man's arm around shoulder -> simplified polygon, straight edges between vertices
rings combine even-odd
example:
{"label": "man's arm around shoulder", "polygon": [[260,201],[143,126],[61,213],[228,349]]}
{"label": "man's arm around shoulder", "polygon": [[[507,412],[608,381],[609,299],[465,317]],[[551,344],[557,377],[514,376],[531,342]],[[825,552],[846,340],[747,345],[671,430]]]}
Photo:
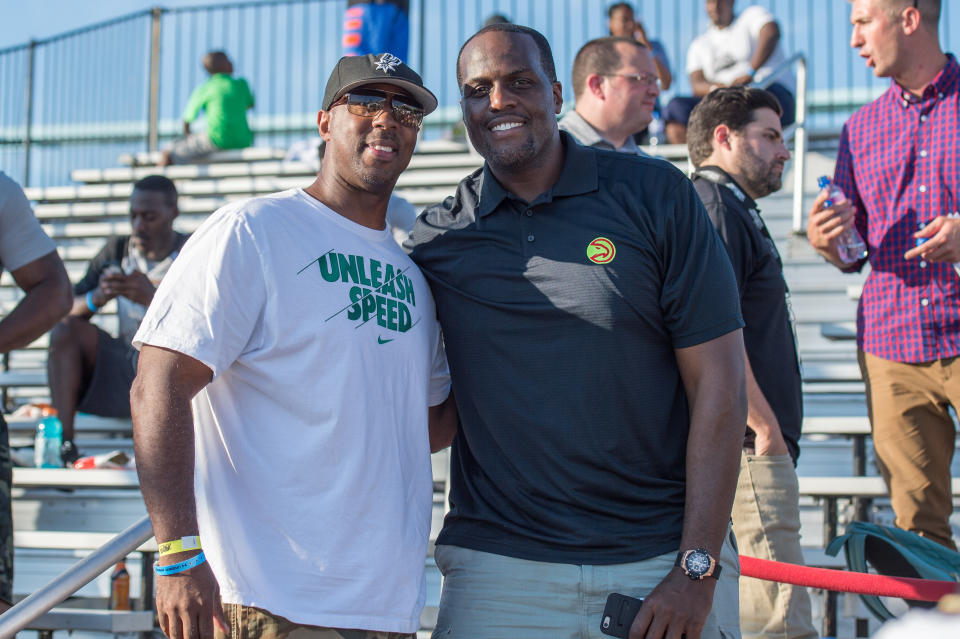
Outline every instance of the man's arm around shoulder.
{"label": "man's arm around shoulder", "polygon": [[[744,350],[742,331],[738,329],[704,343],[675,350],[678,365],[689,403],[690,423],[686,459],[686,494],[681,549],[706,548],[713,558],[718,558],[729,523],[739,468],[739,460],[747,414]],[[675,566],[646,599],[631,628],[630,639],[686,636],[687,639],[699,639],[711,607],[717,580],[710,578],[693,581]]]}
{"label": "man's arm around shoulder", "polygon": [[[198,534],[194,485],[195,441],[190,401],[212,380],[212,371],[203,363],[182,353],[145,344],[139,357],[138,372],[131,391],[131,410],[134,428],[134,444],[141,489],[151,520],[156,539],[160,543]],[[219,587],[208,563],[203,564],[174,575],[156,577],[156,603],[160,627],[168,637],[213,638],[213,624],[217,624],[224,633],[229,634],[221,607]],[[159,558],[159,565],[169,565],[189,558],[191,553],[178,553]]]}

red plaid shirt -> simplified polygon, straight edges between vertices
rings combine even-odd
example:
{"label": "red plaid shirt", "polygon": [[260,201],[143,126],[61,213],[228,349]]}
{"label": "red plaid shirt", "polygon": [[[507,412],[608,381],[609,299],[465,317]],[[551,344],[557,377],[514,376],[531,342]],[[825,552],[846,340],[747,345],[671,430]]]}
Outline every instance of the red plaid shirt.
{"label": "red plaid shirt", "polygon": [[868,244],[870,269],[858,307],[858,347],[883,359],[909,363],[926,362],[960,355],[960,278],[951,264],[904,260],[903,253],[917,245],[913,233],[936,216],[960,210],[960,89],[960,66],[951,54],[947,64],[918,99],[892,82],[888,91],[856,112],[843,127],[834,180],[856,207],[856,226]]}

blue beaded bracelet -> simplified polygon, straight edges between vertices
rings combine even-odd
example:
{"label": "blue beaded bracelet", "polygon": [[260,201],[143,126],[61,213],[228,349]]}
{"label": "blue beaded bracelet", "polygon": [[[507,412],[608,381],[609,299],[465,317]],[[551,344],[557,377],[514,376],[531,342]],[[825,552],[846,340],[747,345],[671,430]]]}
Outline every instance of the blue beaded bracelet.
{"label": "blue beaded bracelet", "polygon": [[202,552],[184,561],[166,566],[160,566],[155,562],[154,567],[155,573],[160,576],[167,576],[183,572],[204,563],[206,560],[204,553]]}
{"label": "blue beaded bracelet", "polygon": [[89,310],[94,313],[98,312],[99,308],[93,301],[93,291],[89,291],[86,295],[86,303]]}

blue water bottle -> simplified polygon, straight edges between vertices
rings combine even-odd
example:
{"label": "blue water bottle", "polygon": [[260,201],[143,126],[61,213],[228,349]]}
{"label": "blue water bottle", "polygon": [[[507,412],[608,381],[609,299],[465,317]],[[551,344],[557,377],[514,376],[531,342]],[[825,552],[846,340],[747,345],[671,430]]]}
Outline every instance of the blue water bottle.
{"label": "blue water bottle", "polygon": [[63,431],[62,424],[58,418],[56,410],[51,408],[43,410],[43,416],[37,427],[34,451],[34,465],[39,468],[63,468],[60,451],[63,440]]}
{"label": "blue water bottle", "polygon": [[[837,240],[837,246],[840,259],[846,264],[852,264],[868,256],[867,245],[854,226],[840,234]],[[818,185],[821,190],[828,189],[830,198],[824,204],[824,208],[828,208],[834,204],[839,204],[847,201],[847,197],[839,187],[832,183],[828,177],[822,175],[818,180]]]}

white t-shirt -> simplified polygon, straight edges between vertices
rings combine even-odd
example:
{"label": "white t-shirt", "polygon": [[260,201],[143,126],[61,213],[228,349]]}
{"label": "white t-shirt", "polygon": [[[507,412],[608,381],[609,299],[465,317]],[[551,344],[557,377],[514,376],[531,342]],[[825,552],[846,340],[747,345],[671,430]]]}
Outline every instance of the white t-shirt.
{"label": "white t-shirt", "polygon": [[195,482],[200,537],[225,601],[259,607],[301,624],[410,633],[416,631],[425,597],[424,566],[431,520],[432,490],[427,410],[447,398],[449,379],[432,296],[423,276],[386,230],[376,231],[347,220],[299,189],[227,205],[213,214],[190,238],[159,287],[134,342],[174,349],[205,363],[214,373],[213,381],[192,401],[196,436]]}
{"label": "white t-shirt", "polygon": [[[754,73],[749,63],[757,48],[759,32],[766,25],[776,20],[766,8],[759,6],[750,6],[737,16],[730,25],[722,29],[713,24],[704,34],[697,37],[688,48],[686,70],[688,74],[698,70],[703,72],[706,80],[712,83],[727,84],[742,76]],[[779,42],[766,63],[754,75],[755,81],[761,81],[786,60]],[[787,72],[777,77],[776,81],[790,90],[795,92],[795,80],[791,72]]]}

